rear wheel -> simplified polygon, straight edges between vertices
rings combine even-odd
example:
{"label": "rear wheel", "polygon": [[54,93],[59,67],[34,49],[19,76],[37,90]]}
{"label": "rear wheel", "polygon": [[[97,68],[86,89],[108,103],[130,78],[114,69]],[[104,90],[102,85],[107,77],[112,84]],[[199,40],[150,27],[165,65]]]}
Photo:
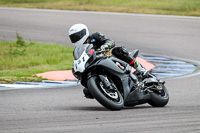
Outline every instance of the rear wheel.
{"label": "rear wheel", "polygon": [[168,91],[167,90],[165,86],[163,85],[158,86],[160,87],[160,90],[152,89],[153,93],[152,92],[151,100],[148,101],[149,104],[154,107],[163,107],[168,103],[169,99]]}
{"label": "rear wheel", "polygon": [[91,93],[96,100],[105,107],[111,110],[118,110],[122,109],[124,105],[124,101],[122,96],[120,92],[118,90],[114,84],[115,83],[111,83],[111,86],[109,88],[105,88],[101,80],[96,76],[94,76],[90,78],[87,83],[88,88]]}

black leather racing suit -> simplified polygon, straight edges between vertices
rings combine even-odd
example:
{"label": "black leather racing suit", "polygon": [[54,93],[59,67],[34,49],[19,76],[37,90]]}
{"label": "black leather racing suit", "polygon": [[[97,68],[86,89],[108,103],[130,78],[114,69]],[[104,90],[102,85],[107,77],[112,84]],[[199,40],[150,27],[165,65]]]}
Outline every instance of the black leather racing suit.
{"label": "black leather racing suit", "polygon": [[91,34],[88,38],[85,43],[93,44],[95,50],[99,49],[102,45],[107,44],[108,44],[109,48],[113,48],[115,46],[115,42],[112,40],[107,38],[102,34],[98,32]]}
{"label": "black leather racing suit", "polygon": [[[118,58],[123,60],[124,61],[128,63],[135,68],[136,67],[138,67],[134,65],[138,63],[134,63],[135,59],[134,58],[129,56],[128,50],[127,50],[123,47],[116,47],[115,46],[115,42],[112,40],[107,38],[102,34],[98,32],[91,34],[88,38],[85,43],[93,44],[95,50],[99,49],[99,47],[100,49],[102,45],[108,45],[109,48],[112,48],[114,49],[112,51],[112,54]],[[114,47],[116,48],[113,48],[113,47]]]}

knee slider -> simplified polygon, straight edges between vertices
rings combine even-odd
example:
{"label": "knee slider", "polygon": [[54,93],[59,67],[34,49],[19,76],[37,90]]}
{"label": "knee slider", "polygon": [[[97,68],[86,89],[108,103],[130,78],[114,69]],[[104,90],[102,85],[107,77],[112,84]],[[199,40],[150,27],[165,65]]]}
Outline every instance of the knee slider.
{"label": "knee slider", "polygon": [[120,53],[121,53],[126,56],[128,56],[129,55],[128,50],[123,47],[120,47]]}

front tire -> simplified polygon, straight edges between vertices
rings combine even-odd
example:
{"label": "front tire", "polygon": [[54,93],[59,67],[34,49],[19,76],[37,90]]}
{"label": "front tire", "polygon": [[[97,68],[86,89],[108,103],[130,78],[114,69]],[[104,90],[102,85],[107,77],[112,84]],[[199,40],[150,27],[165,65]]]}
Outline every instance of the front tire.
{"label": "front tire", "polygon": [[93,76],[88,80],[87,85],[90,92],[93,96],[99,103],[105,107],[110,110],[120,110],[122,109],[124,105],[124,101],[122,96],[118,90],[116,88],[116,92],[114,92],[115,97],[114,95],[112,98],[112,95],[107,95],[109,94],[105,93],[105,89],[103,88],[102,87],[101,83],[100,78],[97,77],[97,76]]}
{"label": "front tire", "polygon": [[164,85],[160,86],[162,87],[162,90],[161,91],[153,90],[151,98],[148,102],[151,106],[156,107],[164,107],[166,104],[167,106],[167,104],[169,100],[169,95],[167,90],[165,86]]}

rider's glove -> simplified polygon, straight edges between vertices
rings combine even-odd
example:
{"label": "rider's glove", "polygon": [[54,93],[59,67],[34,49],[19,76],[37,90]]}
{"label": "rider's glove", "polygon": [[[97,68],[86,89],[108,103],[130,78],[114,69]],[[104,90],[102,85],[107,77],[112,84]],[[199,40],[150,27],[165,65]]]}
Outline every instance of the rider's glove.
{"label": "rider's glove", "polygon": [[105,44],[101,46],[101,50],[105,50],[109,48],[110,47],[106,44]]}

